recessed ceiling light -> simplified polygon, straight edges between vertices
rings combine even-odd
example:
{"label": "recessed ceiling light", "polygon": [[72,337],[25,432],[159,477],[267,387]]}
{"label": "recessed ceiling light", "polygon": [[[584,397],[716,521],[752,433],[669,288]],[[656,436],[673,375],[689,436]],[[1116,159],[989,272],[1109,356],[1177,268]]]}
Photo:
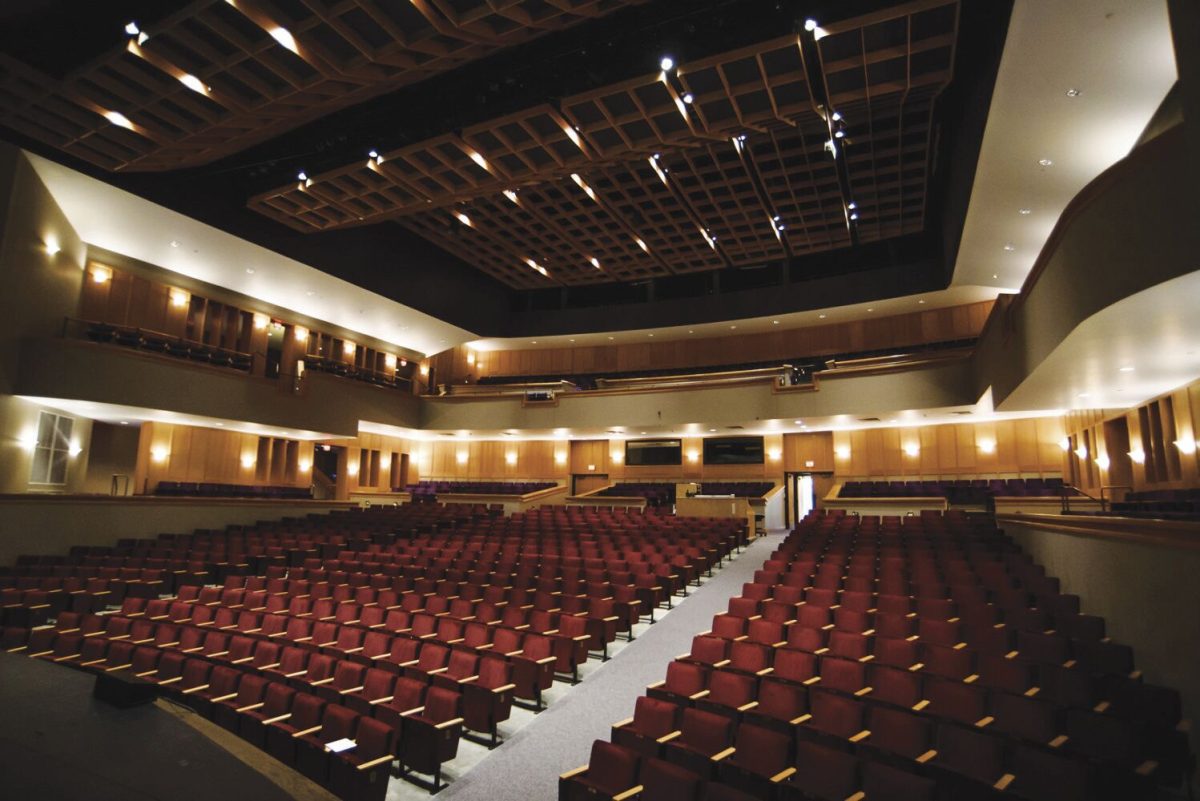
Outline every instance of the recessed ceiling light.
{"label": "recessed ceiling light", "polygon": [[826,319],[827,315],[825,314],[820,314],[819,317],[819,319]]}
{"label": "recessed ceiling light", "polygon": [[992,278],[998,280],[998,274],[993,274]]}
{"label": "recessed ceiling light", "polygon": [[649,332],[648,337],[654,337],[654,334]]}
{"label": "recessed ceiling light", "polygon": [[874,310],[874,308],[868,308],[865,310],[869,313],[873,312]]}
{"label": "recessed ceiling light", "polygon": [[694,334],[694,330],[689,329],[688,333],[690,334]]}
{"label": "recessed ceiling light", "polygon": [[926,303],[927,302],[923,299],[919,299],[917,303],[922,305]]}
{"label": "recessed ceiling light", "polygon": [[255,274],[256,270],[253,268],[246,268],[245,272],[251,275]]}
{"label": "recessed ceiling light", "polygon": [[120,424],[123,425],[129,425],[129,422],[127,421],[120,421]]}
{"label": "recessed ceiling light", "polygon": [[795,420],[794,423],[796,425],[804,425],[802,421],[800,420]]}
{"label": "recessed ceiling light", "polygon": [[671,56],[667,55],[662,57],[660,61],[660,68],[664,71],[669,71],[674,68],[675,62]]}
{"label": "recessed ceiling light", "polygon": [[536,341],[531,341],[531,344],[538,344],[538,341],[534,340]]}
{"label": "recessed ceiling light", "polygon": [[614,338],[613,336],[609,336],[608,339],[610,341],[614,340]]}
{"label": "recessed ceiling light", "polygon": [[1026,216],[1030,215],[1033,211],[1029,208],[1023,208],[1019,209],[1019,214]]}
{"label": "recessed ceiling light", "polygon": [[1015,250],[1015,246],[1010,243],[1008,243],[1003,246],[1003,249],[1007,252],[1012,252]]}
{"label": "recessed ceiling light", "polygon": [[1088,398],[1090,395],[1090,393],[1085,392],[1077,394],[1077,397],[1082,399],[1084,398]]}
{"label": "recessed ceiling light", "polygon": [[731,325],[730,328],[730,330],[736,330],[737,326],[738,325]]}
{"label": "recessed ceiling light", "polygon": [[1073,98],[1080,96],[1083,93],[1077,88],[1069,88],[1066,92],[1066,96]]}
{"label": "recessed ceiling light", "polygon": [[374,149],[371,149],[368,154],[370,159],[378,159],[379,155],[378,151]]}
{"label": "recessed ceiling light", "polygon": [[301,170],[303,171],[298,172],[297,177],[298,181],[307,181],[308,177],[305,171]]}
{"label": "recessed ceiling light", "polygon": [[1050,167],[1054,164],[1053,160],[1048,158],[1044,158],[1039,160],[1039,165],[1043,167]]}
{"label": "recessed ceiling light", "polygon": [[1120,368],[1119,368],[1121,372],[1132,372],[1136,369],[1135,368],[1134,366],[1124,366]]}
{"label": "recessed ceiling light", "polygon": [[571,343],[574,343],[576,340],[572,338],[573,339],[569,339],[570,344]]}
{"label": "recessed ceiling light", "polygon": [[715,433],[716,431],[716,429],[714,428],[710,428],[709,431],[711,433]]}
{"label": "recessed ceiling light", "polygon": [[307,296],[311,297],[315,295],[315,292],[311,290],[307,291],[306,292],[306,296]]}
{"label": "recessed ceiling light", "polygon": [[173,240],[169,243],[172,248],[176,248],[180,247],[180,242],[177,240]]}
{"label": "recessed ceiling light", "polygon": [[685,92],[682,97],[683,102],[687,104],[692,104],[694,101],[694,95],[690,92]]}

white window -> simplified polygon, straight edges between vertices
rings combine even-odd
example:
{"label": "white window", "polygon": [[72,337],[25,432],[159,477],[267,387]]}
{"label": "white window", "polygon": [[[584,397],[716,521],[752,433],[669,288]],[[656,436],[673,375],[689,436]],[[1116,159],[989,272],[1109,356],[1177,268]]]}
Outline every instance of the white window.
{"label": "white window", "polygon": [[30,477],[30,483],[40,485],[66,485],[67,470],[71,447],[71,436],[74,422],[72,418],[43,411],[40,415],[36,445],[34,451]]}

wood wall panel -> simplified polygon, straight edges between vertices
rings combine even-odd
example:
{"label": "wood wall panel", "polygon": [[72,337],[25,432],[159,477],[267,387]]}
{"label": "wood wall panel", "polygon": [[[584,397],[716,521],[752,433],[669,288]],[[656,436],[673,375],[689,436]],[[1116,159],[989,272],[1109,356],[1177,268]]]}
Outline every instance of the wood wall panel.
{"label": "wood wall panel", "polygon": [[437,383],[460,383],[469,376],[473,382],[484,376],[529,376],[683,368],[786,359],[807,356],[823,356],[869,350],[910,347],[930,343],[978,337],[993,305],[992,300],[979,303],[894,316],[762,333],[706,338],[600,346],[485,351],[477,352],[474,366],[467,363],[468,350],[465,345],[431,356],[427,361],[434,369]]}
{"label": "wood wall panel", "polygon": [[[832,432],[830,450],[849,449],[846,458],[832,456],[834,474],[841,480],[889,480],[901,478],[1055,476],[1062,474],[1063,462],[1058,442],[1063,437],[1063,419],[1051,417],[996,421],[976,424],[966,423]],[[916,456],[905,452],[905,447],[912,443],[920,447]],[[994,444],[994,451],[989,453],[980,445],[985,442]]]}
{"label": "wood wall panel", "polygon": [[[307,470],[294,471],[273,470],[259,477],[259,436],[255,434],[161,423],[147,422],[141,425],[134,481],[135,491],[152,493],[159,481],[218,483],[261,486],[268,485],[309,486],[312,474]],[[296,451],[298,463],[312,466],[313,442],[298,442]],[[248,466],[242,463],[242,458],[252,456],[256,459]],[[272,471],[279,478],[271,479]],[[156,453],[164,457],[156,459]]]}

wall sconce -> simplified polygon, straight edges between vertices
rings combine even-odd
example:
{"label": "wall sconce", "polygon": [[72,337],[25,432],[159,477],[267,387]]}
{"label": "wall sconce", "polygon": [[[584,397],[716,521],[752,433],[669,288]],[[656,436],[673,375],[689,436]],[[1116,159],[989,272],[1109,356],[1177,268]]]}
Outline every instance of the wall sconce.
{"label": "wall sconce", "polygon": [[920,452],[920,445],[914,442],[910,442],[903,445],[903,450],[906,455],[912,458],[914,458],[918,456]]}
{"label": "wall sconce", "polygon": [[996,441],[989,439],[979,440],[978,446],[980,451],[985,454],[993,454],[996,450]]}
{"label": "wall sconce", "polygon": [[296,362],[296,373],[297,377],[301,377],[304,375],[306,367],[305,366],[305,359],[298,359]]}
{"label": "wall sconce", "polygon": [[294,326],[293,333],[297,342],[305,342],[309,339],[310,333],[304,326]]}
{"label": "wall sconce", "polygon": [[38,437],[35,429],[28,429],[17,439],[21,447],[26,450],[31,451],[35,449],[38,443]]}
{"label": "wall sconce", "polygon": [[93,283],[102,284],[108,282],[112,277],[112,271],[106,267],[98,266],[93,266],[91,269],[91,275]]}
{"label": "wall sconce", "polygon": [[178,289],[172,289],[169,293],[170,304],[174,307],[178,308],[186,306],[191,296],[186,291]]}
{"label": "wall sconce", "polygon": [[355,353],[356,347],[355,343],[346,340],[343,344],[343,351],[345,355],[352,355]]}
{"label": "wall sconce", "polygon": [[850,458],[851,450],[849,446],[839,446],[835,448],[835,456],[839,459],[845,460]]}
{"label": "wall sconce", "polygon": [[408,360],[401,358],[399,362],[400,367],[406,367],[408,362],[406,361]]}
{"label": "wall sconce", "polygon": [[474,365],[476,362],[476,354],[472,351],[468,350],[466,360],[468,365]]}
{"label": "wall sconce", "polygon": [[1101,454],[1093,460],[1101,470],[1107,470],[1110,465],[1110,458],[1105,454]]}
{"label": "wall sconce", "polygon": [[1068,452],[1070,449],[1070,440],[1068,437],[1064,437],[1058,442],[1059,446],[1063,452]]}
{"label": "wall sconce", "polygon": [[559,451],[555,453],[554,459],[556,465],[565,465],[567,462],[567,456],[566,452]]}
{"label": "wall sconce", "polygon": [[243,468],[250,469],[254,467],[256,463],[256,456],[252,454],[244,454],[241,458],[241,464]]}
{"label": "wall sconce", "polygon": [[429,366],[426,364],[421,364],[419,370],[420,375],[428,377],[429,373]]}
{"label": "wall sconce", "polygon": [[1088,456],[1088,451],[1087,447],[1081,444],[1080,446],[1076,448],[1074,452],[1077,457],[1082,460],[1086,459]]}
{"label": "wall sconce", "polygon": [[354,477],[359,474],[359,463],[357,459],[348,459],[347,468],[347,476]]}
{"label": "wall sconce", "polygon": [[1195,453],[1197,449],[1197,445],[1192,437],[1183,437],[1174,441],[1174,445],[1183,453],[1188,454]]}
{"label": "wall sconce", "polygon": [[57,255],[61,250],[60,244],[56,238],[51,236],[46,238],[44,242],[45,250],[48,255],[52,257]]}
{"label": "wall sconce", "polygon": [[160,464],[164,463],[170,458],[170,450],[163,446],[156,446],[151,449],[151,457],[153,462]]}
{"label": "wall sconce", "polygon": [[390,353],[385,355],[385,365],[387,369],[395,369],[397,364],[397,359],[395,355]]}
{"label": "wall sconce", "polygon": [[687,457],[688,461],[694,463],[699,460],[699,453],[694,450],[689,450],[687,453]]}
{"label": "wall sconce", "polygon": [[512,466],[516,466],[518,459],[518,455],[514,452],[510,452],[505,454],[505,461],[507,465]]}
{"label": "wall sconce", "polygon": [[586,469],[590,472],[594,472],[596,469],[596,465],[594,464],[589,464]]}
{"label": "wall sconce", "polygon": [[617,450],[610,453],[610,457],[611,461],[617,464],[621,464],[624,458],[624,454],[621,450]]}
{"label": "wall sconce", "polygon": [[1140,448],[1129,452],[1128,454],[1133,462],[1137,464],[1144,464],[1145,460],[1145,452]]}
{"label": "wall sconce", "polygon": [[299,472],[304,473],[308,473],[312,465],[310,461],[306,460],[299,460],[298,466]]}
{"label": "wall sconce", "polygon": [[460,451],[456,453],[456,460],[457,464],[461,465],[465,465],[468,461],[469,456],[466,451]]}
{"label": "wall sconce", "polygon": [[83,449],[81,445],[77,442],[72,442],[69,447],[68,452],[69,456],[73,458],[78,456],[82,453]]}
{"label": "wall sconce", "polygon": [[781,449],[771,449],[768,453],[768,457],[770,461],[775,462],[780,461],[782,454]]}
{"label": "wall sconce", "polygon": [[255,330],[265,330],[271,320],[266,315],[257,313],[253,315],[253,326]]}

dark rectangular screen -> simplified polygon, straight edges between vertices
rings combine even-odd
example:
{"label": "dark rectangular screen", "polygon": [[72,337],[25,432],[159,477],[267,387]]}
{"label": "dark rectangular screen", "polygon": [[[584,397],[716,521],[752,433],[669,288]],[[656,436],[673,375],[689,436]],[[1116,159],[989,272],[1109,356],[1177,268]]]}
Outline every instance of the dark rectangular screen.
{"label": "dark rectangular screen", "polygon": [[625,446],[625,465],[681,465],[682,461],[681,441],[677,439],[669,440],[654,440],[626,441]]}
{"label": "dark rectangular screen", "polygon": [[739,437],[708,438],[704,440],[704,447],[703,456],[705,464],[723,465],[736,464],[762,464],[764,460],[764,442],[762,437]]}

